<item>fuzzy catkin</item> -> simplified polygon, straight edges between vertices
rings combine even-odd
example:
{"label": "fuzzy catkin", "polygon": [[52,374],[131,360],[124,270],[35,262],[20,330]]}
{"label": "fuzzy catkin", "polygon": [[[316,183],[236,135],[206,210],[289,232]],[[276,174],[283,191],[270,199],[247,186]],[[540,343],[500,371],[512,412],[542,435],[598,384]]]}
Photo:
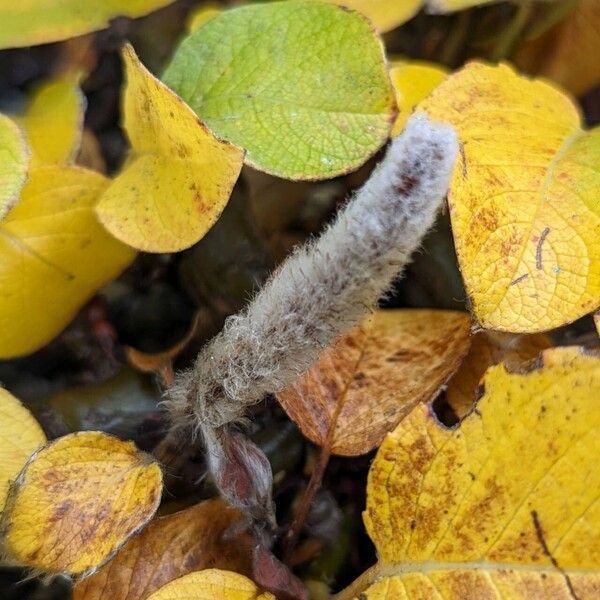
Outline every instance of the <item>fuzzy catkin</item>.
{"label": "fuzzy catkin", "polygon": [[286,260],[242,313],[228,318],[223,329],[200,353],[193,368],[178,375],[167,395],[174,426],[191,426],[201,433],[209,446],[219,428],[243,418],[245,408],[259,401],[268,393],[276,393],[291,383],[314,363],[322,350],[332,344],[336,338],[355,325],[371,310],[407,262],[432,224],[447,190],[458,148],[456,136],[451,127],[432,123],[425,115],[417,114],[409,120],[404,132],[391,145],[385,157],[366,183],[339,213],[336,219],[319,238],[302,246]]}

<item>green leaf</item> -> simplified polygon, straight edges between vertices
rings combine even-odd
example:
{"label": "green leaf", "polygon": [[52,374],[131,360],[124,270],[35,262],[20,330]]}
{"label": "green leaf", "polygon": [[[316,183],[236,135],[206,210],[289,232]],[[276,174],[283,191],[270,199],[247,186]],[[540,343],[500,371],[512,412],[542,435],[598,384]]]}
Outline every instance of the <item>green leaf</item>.
{"label": "green leaf", "polygon": [[330,178],[355,169],[367,160],[387,139],[395,110],[392,88],[386,71],[382,45],[369,22],[357,13],[330,4],[292,0],[287,2],[254,5],[234,9],[217,15],[184,40],[164,75],[164,82],[179,94],[217,135],[247,150],[246,161],[259,169],[289,179],[313,179]]}
{"label": "green leaf", "polygon": [[24,135],[18,126],[9,118],[0,113],[0,220],[2,220],[18,200],[20,191],[26,181],[30,155]]}

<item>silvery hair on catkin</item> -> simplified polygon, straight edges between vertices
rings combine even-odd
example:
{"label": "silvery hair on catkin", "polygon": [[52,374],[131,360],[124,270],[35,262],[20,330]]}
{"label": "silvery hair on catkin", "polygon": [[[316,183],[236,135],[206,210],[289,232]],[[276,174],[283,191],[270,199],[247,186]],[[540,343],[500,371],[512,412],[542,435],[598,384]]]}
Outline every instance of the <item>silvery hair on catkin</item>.
{"label": "silvery hair on catkin", "polygon": [[202,349],[192,369],[179,374],[166,396],[174,427],[189,426],[201,433],[209,447],[219,428],[242,419],[246,408],[290,384],[314,363],[322,350],[332,344],[336,338],[358,323],[374,306],[406,264],[433,222],[447,191],[458,148],[457,138],[451,127],[431,122],[425,114],[416,114],[409,120],[403,133],[392,142],[385,157],[362,188],[344,206],[333,223],[316,239],[299,248],[276,271],[243,312],[228,318],[222,331]]}

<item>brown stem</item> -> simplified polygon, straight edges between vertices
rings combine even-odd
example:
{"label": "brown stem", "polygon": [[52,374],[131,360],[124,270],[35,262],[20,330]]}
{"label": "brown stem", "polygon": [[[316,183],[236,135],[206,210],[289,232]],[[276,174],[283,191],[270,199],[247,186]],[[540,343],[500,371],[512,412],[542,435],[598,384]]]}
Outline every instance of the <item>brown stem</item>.
{"label": "brown stem", "polygon": [[311,474],[309,482],[305,489],[295,514],[294,519],[286,535],[284,546],[284,557],[288,560],[297,543],[316,493],[321,486],[322,482],[331,454],[331,445],[328,440],[320,449],[318,457]]}

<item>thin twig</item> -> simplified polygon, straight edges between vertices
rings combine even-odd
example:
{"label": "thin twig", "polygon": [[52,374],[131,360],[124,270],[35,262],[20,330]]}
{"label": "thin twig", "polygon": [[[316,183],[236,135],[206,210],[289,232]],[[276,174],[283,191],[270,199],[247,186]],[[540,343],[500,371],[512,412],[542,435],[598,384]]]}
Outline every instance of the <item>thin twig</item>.
{"label": "thin twig", "polygon": [[297,543],[316,493],[320,489],[329,461],[331,454],[331,444],[327,443],[321,447],[308,484],[303,493],[301,498],[293,520],[287,533],[284,544],[284,555],[287,561],[290,557]]}

